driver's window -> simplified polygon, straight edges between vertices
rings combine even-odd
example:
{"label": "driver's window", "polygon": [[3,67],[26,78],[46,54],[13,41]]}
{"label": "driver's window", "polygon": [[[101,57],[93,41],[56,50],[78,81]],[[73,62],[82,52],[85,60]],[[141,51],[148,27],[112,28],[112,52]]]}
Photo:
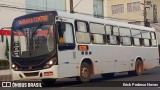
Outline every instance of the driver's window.
{"label": "driver's window", "polygon": [[59,37],[59,41],[60,45],[62,43],[74,43],[73,33],[73,29],[72,24],[68,23],[58,23],[58,31]]}

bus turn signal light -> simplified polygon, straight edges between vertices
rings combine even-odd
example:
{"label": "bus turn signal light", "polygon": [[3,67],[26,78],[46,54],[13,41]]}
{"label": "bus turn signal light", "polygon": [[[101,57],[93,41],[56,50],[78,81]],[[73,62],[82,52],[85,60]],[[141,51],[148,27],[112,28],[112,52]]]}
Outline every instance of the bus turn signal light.
{"label": "bus turn signal light", "polygon": [[79,45],[78,48],[78,50],[83,51],[87,51],[89,49],[87,45]]}

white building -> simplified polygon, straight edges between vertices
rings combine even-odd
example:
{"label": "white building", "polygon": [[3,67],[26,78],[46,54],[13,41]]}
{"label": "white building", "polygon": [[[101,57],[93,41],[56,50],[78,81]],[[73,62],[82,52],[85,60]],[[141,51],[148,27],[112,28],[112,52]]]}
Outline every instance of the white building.
{"label": "white building", "polygon": [[12,25],[12,23],[13,19],[19,16],[26,14],[25,10],[22,9],[25,8],[25,0],[0,0],[0,22],[1,20],[0,25],[0,29],[4,27],[11,27]]}

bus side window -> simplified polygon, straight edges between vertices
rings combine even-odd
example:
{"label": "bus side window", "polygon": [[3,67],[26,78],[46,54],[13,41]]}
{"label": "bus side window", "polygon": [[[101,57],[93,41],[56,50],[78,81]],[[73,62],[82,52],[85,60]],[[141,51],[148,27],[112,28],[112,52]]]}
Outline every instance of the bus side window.
{"label": "bus side window", "polygon": [[113,45],[119,45],[120,43],[119,31],[117,26],[106,25],[106,29],[107,39],[108,44]]}
{"label": "bus side window", "polygon": [[105,44],[106,42],[105,37],[106,39],[105,34],[105,28],[103,24],[94,23],[90,23],[90,30],[92,38],[92,43],[95,44]]}
{"label": "bus side window", "polygon": [[151,32],[151,45],[154,47],[158,46],[157,45],[156,35],[155,32]]}
{"label": "bus side window", "polygon": [[121,44],[127,46],[131,46],[132,45],[131,40],[131,33],[129,28],[123,27],[121,27],[119,28],[120,32],[121,40]]}
{"label": "bus side window", "polygon": [[[89,27],[88,22],[84,21],[75,20],[77,21],[75,21],[76,35],[76,39],[78,43],[85,44],[89,44],[91,41],[89,30]],[[93,37],[92,38],[93,40]]]}
{"label": "bus side window", "polygon": [[145,47],[150,47],[151,45],[151,39],[150,32],[148,31],[142,31],[143,44]]}
{"label": "bus side window", "polygon": [[133,43],[134,46],[141,46],[142,45],[141,32],[139,29],[132,29],[131,32]]}
{"label": "bus side window", "polygon": [[59,50],[68,49],[74,49],[75,47],[74,37],[73,32],[73,27],[71,23],[59,22],[57,24],[58,35],[59,49]]}

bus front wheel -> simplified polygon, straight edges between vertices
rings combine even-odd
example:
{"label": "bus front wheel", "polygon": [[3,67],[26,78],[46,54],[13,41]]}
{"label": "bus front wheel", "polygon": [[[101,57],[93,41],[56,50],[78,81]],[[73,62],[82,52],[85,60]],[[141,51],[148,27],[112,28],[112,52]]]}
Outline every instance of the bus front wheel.
{"label": "bus front wheel", "polygon": [[76,78],[78,82],[79,81],[81,83],[86,83],[90,81],[91,73],[90,67],[88,63],[84,62],[81,64],[80,72],[80,76]]}

